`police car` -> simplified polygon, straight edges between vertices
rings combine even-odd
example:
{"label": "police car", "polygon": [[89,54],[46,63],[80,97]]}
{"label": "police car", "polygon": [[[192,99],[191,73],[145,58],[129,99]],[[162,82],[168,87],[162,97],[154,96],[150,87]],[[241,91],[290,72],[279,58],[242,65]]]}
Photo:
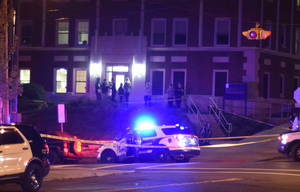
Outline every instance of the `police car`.
{"label": "police car", "polygon": [[29,192],[36,192],[41,188],[43,179],[49,173],[50,167],[50,163],[48,159],[49,151],[49,147],[45,141],[34,127],[25,125],[0,125],[0,185],[11,183],[15,183],[20,184],[24,191]]}
{"label": "police car", "polygon": [[285,156],[291,155],[294,160],[296,161],[300,161],[300,131],[292,131],[284,133],[283,133],[278,137],[279,141],[279,144],[277,148],[278,152],[283,154]]}
{"label": "police car", "polygon": [[189,162],[190,158],[200,155],[200,149],[198,139],[198,137],[194,135],[188,127],[178,125],[164,126],[155,126],[147,124],[140,124],[138,128],[132,129],[134,130],[129,129],[125,131],[120,139],[100,146],[97,156],[97,161],[103,163],[110,163],[121,162],[126,160],[131,159],[137,154],[139,159],[154,160],[157,162],[167,162],[173,158],[176,162]]}

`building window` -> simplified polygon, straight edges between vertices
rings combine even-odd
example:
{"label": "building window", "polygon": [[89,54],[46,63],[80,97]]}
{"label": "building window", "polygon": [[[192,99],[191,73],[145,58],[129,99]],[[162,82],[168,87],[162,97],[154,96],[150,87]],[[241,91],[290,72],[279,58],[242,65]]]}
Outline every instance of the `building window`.
{"label": "building window", "polygon": [[77,45],[88,45],[89,41],[89,21],[85,20],[78,20],[76,21],[77,37],[77,41],[76,39]]}
{"label": "building window", "polygon": [[294,77],[294,92],[299,86],[299,77]]}
{"label": "building window", "polygon": [[284,95],[284,76],[285,75],[281,74],[280,79],[280,95]]}
{"label": "building window", "polygon": [[55,76],[56,84],[55,82],[56,87],[56,91],[54,92],[59,93],[66,93],[67,91],[67,70],[65,69],[55,69],[55,74],[56,78]]}
{"label": "building window", "polygon": [[21,84],[26,84],[30,83],[30,69],[20,69],[20,80]]}
{"label": "building window", "polygon": [[21,46],[31,46],[32,44],[32,22],[30,21],[21,21],[21,41],[20,39]]}
{"label": "building window", "polygon": [[284,46],[285,48],[286,44],[286,25],[282,25],[282,38],[281,36],[282,46]]}
{"label": "building window", "polygon": [[182,45],[186,46],[187,44],[188,25],[188,19],[184,18],[175,18],[173,21],[173,45]]}
{"label": "building window", "polygon": [[58,21],[57,24],[57,44],[60,45],[68,45],[69,43],[69,21],[65,20],[63,21]]}
{"label": "building window", "polygon": [[[265,48],[272,50],[271,49],[271,41],[272,39],[270,35],[268,38],[263,41],[265,44]],[[265,29],[265,30],[272,31],[272,22],[268,21],[267,20],[267,25]]]}
{"label": "building window", "polygon": [[86,93],[86,88],[87,84],[86,86],[87,80],[87,70],[85,69],[75,69],[75,93],[79,94]]}
{"label": "building window", "polygon": [[114,19],[113,22],[113,35],[119,36],[123,36],[125,35],[126,37],[127,33],[127,19]]}
{"label": "building window", "polygon": [[166,19],[162,18],[163,19],[152,19],[152,28],[151,26],[152,34],[152,46],[165,46],[166,38]]}
{"label": "building window", "polygon": [[215,45],[228,46],[229,46],[230,38],[230,19],[228,18],[216,18],[215,23]]}
{"label": "building window", "polygon": [[300,40],[300,28],[298,28],[296,29],[295,38],[295,52],[296,54],[300,54],[300,48],[299,50]]}

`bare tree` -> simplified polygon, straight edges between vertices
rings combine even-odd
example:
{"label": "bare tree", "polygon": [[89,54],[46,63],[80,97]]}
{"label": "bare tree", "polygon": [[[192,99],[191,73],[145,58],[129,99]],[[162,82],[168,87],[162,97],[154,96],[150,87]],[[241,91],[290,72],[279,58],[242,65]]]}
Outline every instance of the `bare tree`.
{"label": "bare tree", "polygon": [[[13,19],[15,14],[15,10],[7,5],[7,0],[0,0],[1,3],[0,8],[0,87],[1,121],[4,120],[4,123],[10,123],[4,119],[7,119],[9,106],[9,100],[15,99],[17,96],[22,94],[23,90],[20,81],[18,77],[18,65],[11,65],[10,71],[8,64],[12,57],[16,49],[17,44],[18,40],[18,37],[12,34],[8,34],[8,30],[9,26]],[[13,35],[13,39],[11,43],[8,42],[8,35]],[[8,71],[11,73],[8,75]]]}

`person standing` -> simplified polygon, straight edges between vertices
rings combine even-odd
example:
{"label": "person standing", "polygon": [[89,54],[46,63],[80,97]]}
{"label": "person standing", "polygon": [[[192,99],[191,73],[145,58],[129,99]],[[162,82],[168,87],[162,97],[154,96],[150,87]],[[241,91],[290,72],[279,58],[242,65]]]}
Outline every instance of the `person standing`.
{"label": "person standing", "polygon": [[169,84],[169,88],[167,89],[168,99],[167,97],[168,103],[168,107],[171,108],[173,107],[174,93],[174,89],[172,85],[173,84]]}
{"label": "person standing", "polygon": [[112,94],[111,100],[114,102],[116,102],[115,98],[116,94],[117,90],[116,92],[115,78],[112,78],[112,82],[111,86]]}
{"label": "person standing", "polygon": [[296,131],[299,130],[299,124],[298,113],[295,112],[293,113],[294,117],[292,128],[292,131]]}
{"label": "person standing", "polygon": [[126,105],[128,105],[129,97],[129,96],[131,92],[131,83],[128,77],[127,76],[125,82],[124,87],[124,91],[125,95]]}
{"label": "person standing", "polygon": [[102,84],[101,87],[102,94],[104,99],[107,99],[108,97],[108,89],[109,87],[106,81],[106,79],[104,79]]}
{"label": "person standing", "polygon": [[102,100],[101,99],[101,85],[99,76],[96,80],[95,87],[95,92],[97,100],[98,101]]}
{"label": "person standing", "polygon": [[124,90],[123,83],[120,83],[120,88],[119,86],[118,92],[120,103],[122,103],[123,98],[124,94]]}
{"label": "person standing", "polygon": [[180,109],[182,99],[183,93],[184,95],[184,90],[182,88],[180,83],[178,83],[178,87],[176,88],[174,93],[175,95],[175,101],[178,109]]}
{"label": "person standing", "polygon": [[148,103],[148,106],[151,106],[151,91],[150,82],[148,82],[147,81],[146,86],[144,89],[144,97],[145,105],[146,107]]}

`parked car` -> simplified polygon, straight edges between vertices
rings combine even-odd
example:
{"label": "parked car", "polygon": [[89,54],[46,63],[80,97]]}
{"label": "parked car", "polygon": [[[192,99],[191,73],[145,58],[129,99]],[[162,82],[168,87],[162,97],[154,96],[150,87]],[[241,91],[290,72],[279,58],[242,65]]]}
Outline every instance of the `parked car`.
{"label": "parked car", "polygon": [[50,151],[49,154],[49,159],[52,165],[53,164],[63,163],[70,162],[78,162],[82,157],[83,159],[81,142],[79,141],[69,141],[68,138],[76,139],[77,137],[69,133],[65,132],[56,131],[49,134],[52,135],[67,138],[64,140],[48,138],[47,137],[47,142],[49,146]]}
{"label": "parked car", "polygon": [[[130,158],[134,158],[136,151],[134,150],[138,150],[138,158],[141,160],[145,159],[148,160],[154,160],[157,162],[167,162],[171,159],[173,159],[177,162],[189,162],[190,158],[200,155],[200,149],[199,144],[198,137],[193,134],[188,127],[176,125],[171,126],[142,126],[136,129],[130,130],[126,130],[122,137],[113,142],[101,146],[98,150],[97,161],[103,163],[108,163],[121,162],[126,160]],[[140,144],[141,146],[137,148],[133,145]],[[125,145],[132,145],[133,146],[127,146]]]}
{"label": "parked car", "polygon": [[290,154],[295,161],[300,161],[300,131],[291,131],[289,132],[288,132],[280,134],[279,138],[279,145],[277,148],[278,152],[281,153],[286,156]]}
{"label": "parked car", "polygon": [[43,178],[48,175],[50,168],[50,163],[48,159],[49,152],[49,148],[46,142],[36,129],[32,126],[26,125],[0,125],[0,184],[16,183],[21,185],[22,189],[27,192],[34,192],[39,191],[42,185]]}

